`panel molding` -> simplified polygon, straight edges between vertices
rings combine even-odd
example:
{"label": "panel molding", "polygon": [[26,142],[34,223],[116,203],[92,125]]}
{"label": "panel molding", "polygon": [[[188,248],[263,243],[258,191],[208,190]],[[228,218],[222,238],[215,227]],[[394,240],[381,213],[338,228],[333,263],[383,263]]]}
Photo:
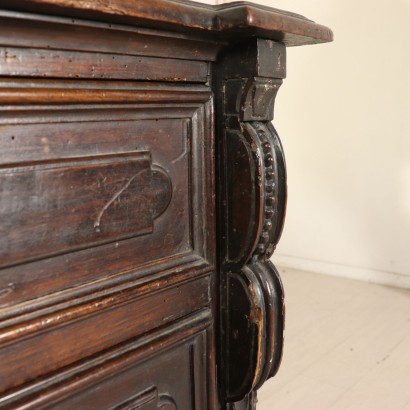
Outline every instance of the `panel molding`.
{"label": "panel molding", "polygon": [[[189,314],[193,311],[209,306],[209,292],[210,280],[209,275],[202,275],[198,279],[169,284],[168,281],[149,283],[139,287],[101,297],[93,302],[58,311],[33,320],[3,329],[0,334],[1,347],[0,352],[2,366],[0,370],[3,391],[13,388],[97,353],[131,338],[141,336],[149,330],[166,326],[176,320]],[[159,291],[147,294],[152,286]],[[10,366],[14,366],[14,373],[9,373]],[[25,365],[29,360],[31,364],[29,368]],[[65,346],[60,345],[61,340],[65,341]],[[85,345],[82,340],[88,340]],[[46,344],[47,350],[43,350]]]}
{"label": "panel molding", "polygon": [[156,387],[152,387],[152,388],[136,394],[136,395],[121,403],[110,408],[109,410],[144,410],[143,407],[151,409],[157,407],[158,401],[158,391]]}
{"label": "panel molding", "polygon": [[154,410],[155,408],[161,410],[177,410],[175,403],[170,396],[166,395],[159,395],[157,387],[153,387],[141,393],[140,393],[126,401],[115,406],[110,408],[110,410]]}
{"label": "panel molding", "polygon": [[[81,157],[97,151],[98,155],[117,155],[118,151],[103,133],[110,135],[121,132],[123,126],[135,130],[137,143],[126,137],[119,150],[125,154],[135,150],[150,150],[148,137],[158,132],[167,133],[169,128],[175,128],[175,137],[186,139],[188,160],[183,150],[174,154],[172,158],[165,157],[160,144],[155,145],[156,153],[152,154],[154,168],[159,165],[169,174],[169,166],[177,166],[183,158],[189,168],[189,191],[192,195],[189,205],[191,241],[189,249],[180,249],[168,256],[160,255],[150,269],[144,260],[121,265],[117,258],[129,259],[129,254],[124,257],[126,241],[119,241],[115,249],[116,259],[109,259],[112,252],[103,251],[107,245],[71,253],[68,258],[63,255],[55,256],[53,272],[46,270],[42,260],[19,265],[19,276],[28,283],[33,275],[40,275],[42,286],[47,284],[44,274],[48,272],[53,278],[71,278],[70,289],[64,291],[64,283],[58,287],[51,282],[45,292],[50,295],[46,298],[37,298],[42,295],[35,289],[37,300],[33,301],[30,294],[32,287],[23,292],[12,269],[5,268],[0,271],[0,304],[6,308],[5,315],[17,315],[27,311],[26,301],[32,300],[33,308],[49,304],[46,300],[65,300],[66,294],[75,297],[74,283],[80,297],[89,282],[91,290],[95,286],[115,286],[118,276],[136,277],[138,268],[140,274],[155,274],[156,269],[183,264],[191,253],[193,260],[207,260],[210,265],[215,263],[215,243],[211,240],[215,228],[214,217],[215,198],[206,196],[206,192],[213,192],[213,174],[204,170],[213,170],[213,151],[212,100],[209,88],[204,86],[111,82],[106,83],[73,81],[72,90],[79,90],[83,88],[103,90],[105,86],[118,92],[120,97],[122,91],[135,92],[135,98],[142,103],[97,104],[55,105],[43,105],[9,105],[0,112],[0,121],[2,125],[3,149],[0,167],[17,166],[26,162],[25,157],[36,163],[58,160],[71,161],[73,156]],[[0,90],[4,87],[36,89],[41,88],[53,93],[53,87],[45,80],[0,81]],[[106,278],[100,278],[85,266],[86,261],[91,267],[98,252],[104,252],[107,273]],[[99,133],[99,139],[84,140],[82,126],[90,133]],[[29,138],[45,145],[34,150],[29,147]],[[182,89],[189,97],[187,102],[182,103],[177,96]],[[168,102],[152,102],[151,90],[161,99],[165,98]],[[197,172],[206,174],[205,180],[191,177]],[[18,153],[13,146],[18,142],[21,148]],[[184,167],[173,175],[181,175],[181,171],[186,172]],[[157,118],[167,124],[158,126]],[[205,223],[206,229],[195,229]],[[179,143],[177,138],[172,144],[177,147]],[[56,134],[54,126],[59,126]],[[19,292],[25,297],[20,299]],[[67,82],[60,81],[61,85]]]}
{"label": "panel molding", "polygon": [[115,103],[119,104],[154,103],[202,103],[208,100],[212,95],[208,87],[199,85],[195,86],[178,85],[166,83],[156,83],[109,81],[99,82],[84,80],[72,80],[68,81],[56,80],[27,79],[1,78],[0,83],[0,104],[9,105],[48,104],[46,105],[71,104],[110,104]]}
{"label": "panel molding", "polygon": [[[81,362],[66,367],[59,371],[0,395],[0,406],[17,406],[21,408],[41,408],[48,406],[55,405],[69,396],[75,395],[91,386],[108,378],[114,373],[118,374],[135,365],[140,364],[154,356],[169,350],[182,343],[197,346],[207,349],[205,333],[210,330],[212,315],[210,309],[203,309],[177,321],[171,325],[161,329],[152,331],[144,336],[128,341]],[[206,389],[206,385],[201,387]]]}
{"label": "panel molding", "polygon": [[78,250],[152,233],[154,220],[160,216],[168,206],[172,195],[172,182],[166,171],[158,165],[153,166],[150,152],[139,151],[132,153],[123,153],[70,158],[0,166],[0,200],[2,204],[2,219],[0,229],[13,233],[13,236],[0,238],[0,267],[6,267],[56,255],[74,252]]}
{"label": "panel molding", "polygon": [[[159,273],[151,272],[151,274],[136,278],[128,274],[119,277],[120,281],[108,284],[104,281],[85,285],[66,292],[61,292],[55,295],[47,295],[32,301],[15,306],[6,307],[1,309],[0,324],[0,341],[2,348],[10,341],[23,340],[41,332],[50,331],[56,327],[92,316],[98,308],[102,312],[155,294],[162,291],[166,288],[171,288],[198,279],[209,276],[213,272],[213,267],[203,259],[190,253],[186,259],[185,265],[181,262],[185,259],[177,259],[174,264],[165,263],[155,267]],[[15,334],[15,329],[19,330]]]}

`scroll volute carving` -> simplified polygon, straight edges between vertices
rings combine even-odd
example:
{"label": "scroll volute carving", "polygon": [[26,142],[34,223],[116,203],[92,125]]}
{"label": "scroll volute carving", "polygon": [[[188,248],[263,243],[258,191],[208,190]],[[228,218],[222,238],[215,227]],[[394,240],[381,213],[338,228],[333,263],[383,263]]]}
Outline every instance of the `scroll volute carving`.
{"label": "scroll volute carving", "polygon": [[275,97],[285,75],[285,48],[282,44],[267,40],[256,39],[251,41],[246,49],[230,49],[223,57],[216,73],[218,89],[223,90],[216,101],[221,120],[218,131],[219,191],[221,207],[219,212],[221,291],[221,348],[220,352],[222,391],[225,401],[230,409],[250,409],[254,407],[257,389],[278,370],[282,354],[284,319],[283,290],[278,272],[269,260],[281,235],[286,210],[286,170],[282,147],[278,135],[270,122],[273,118]]}

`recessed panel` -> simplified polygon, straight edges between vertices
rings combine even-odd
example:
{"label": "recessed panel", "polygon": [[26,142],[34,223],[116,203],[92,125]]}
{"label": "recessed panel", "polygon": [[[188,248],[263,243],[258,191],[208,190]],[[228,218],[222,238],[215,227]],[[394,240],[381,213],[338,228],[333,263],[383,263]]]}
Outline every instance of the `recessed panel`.
{"label": "recessed panel", "polygon": [[129,237],[152,233],[154,220],[165,210],[171,199],[171,180],[165,171],[158,166],[153,169],[149,152],[142,152],[133,154],[98,156],[87,158],[74,158],[68,161],[53,161],[42,163],[34,163],[0,169],[0,230],[6,234],[0,236],[0,266],[6,266],[15,263],[60,253],[66,253],[104,243]]}
{"label": "recessed panel", "polygon": [[[207,232],[194,228],[203,222],[205,185],[195,176],[204,165],[204,148],[209,135],[204,128],[204,106],[198,103],[144,106],[130,105],[92,105],[6,108],[0,114],[0,148],[2,152],[0,160],[0,228],[2,232],[0,256],[0,306],[5,306],[65,289],[132,271],[141,275],[152,274],[191,254],[201,255],[206,249],[198,238]],[[166,265],[153,264],[156,260]]]}

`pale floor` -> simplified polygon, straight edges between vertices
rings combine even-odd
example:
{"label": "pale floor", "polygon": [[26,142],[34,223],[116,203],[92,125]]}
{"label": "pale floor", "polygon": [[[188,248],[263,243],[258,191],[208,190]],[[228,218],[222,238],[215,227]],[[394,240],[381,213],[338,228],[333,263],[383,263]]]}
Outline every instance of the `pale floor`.
{"label": "pale floor", "polygon": [[384,287],[357,281],[286,269],[281,269],[285,289],[287,318],[285,336],[285,349],[282,365],[276,377],[268,381],[259,391],[258,410],[339,410],[358,409],[385,410],[410,409],[410,291]]}

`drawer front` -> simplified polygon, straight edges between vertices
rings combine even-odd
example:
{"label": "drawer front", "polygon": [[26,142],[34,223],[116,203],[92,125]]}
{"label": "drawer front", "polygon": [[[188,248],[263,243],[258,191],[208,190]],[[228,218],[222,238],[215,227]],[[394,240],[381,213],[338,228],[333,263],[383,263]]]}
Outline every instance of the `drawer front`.
{"label": "drawer front", "polygon": [[172,325],[173,321],[188,316],[193,312],[207,308],[209,304],[210,281],[208,276],[189,282],[183,282],[184,277],[175,275],[172,280],[178,282],[172,286],[164,280],[118,290],[107,295],[103,294],[91,301],[73,307],[50,312],[38,318],[34,318],[3,329],[0,335],[0,381],[0,393],[32,381],[39,377],[84,359],[99,352],[136,337],[140,337],[151,330]]}
{"label": "drawer front", "polygon": [[73,158],[68,161],[59,160],[44,162],[35,162],[0,169],[0,194],[2,229],[11,234],[0,237],[0,267],[47,257],[57,254],[70,253],[81,249],[152,233],[154,220],[167,208],[171,199],[172,189],[171,181],[166,171],[157,166],[153,166],[149,152],[140,151],[133,154],[126,154]]}
{"label": "drawer front", "polygon": [[72,409],[108,409],[113,410],[134,409],[149,410],[153,409],[172,410],[204,409],[213,408],[215,400],[211,385],[214,381],[213,370],[207,372],[211,365],[208,353],[211,334],[210,323],[210,312],[206,309],[174,323],[166,329],[150,333],[139,339],[128,342],[107,350],[85,361],[66,368],[13,391],[0,397],[1,408]]}
{"label": "drawer front", "polygon": [[[214,254],[212,241],[213,223],[213,190],[212,135],[208,124],[211,104],[209,91],[205,87],[106,83],[96,84],[78,82],[71,84],[71,94],[66,95],[63,88],[48,88],[50,98],[66,98],[67,105],[6,106],[0,113],[1,156],[0,165],[0,306],[8,306],[72,287],[106,279],[141,268],[154,261],[162,261],[143,274],[150,274],[191,255],[213,264]],[[90,99],[112,92],[117,104],[78,104],[82,90],[91,91]],[[32,87],[31,98],[35,99],[37,90],[48,86],[43,82],[22,81],[6,85],[16,90]],[[180,104],[181,92],[186,101]],[[139,104],[129,103],[130,97]],[[0,315],[9,314],[6,308]],[[150,102],[141,106],[143,100]]]}
{"label": "drawer front", "polygon": [[0,12],[0,152],[0,391],[0,408],[117,409],[203,409],[215,407],[214,346],[213,294],[215,279],[215,214],[213,100],[208,82],[210,62],[219,47],[180,35],[81,21]]}
{"label": "drawer front", "polygon": [[206,379],[205,366],[206,352],[204,348],[204,342],[205,334],[202,333],[187,343],[173,348],[125,371],[91,386],[82,392],[78,392],[65,400],[58,403],[58,408],[66,410],[77,409],[142,410],[182,410],[187,409],[204,410],[208,408],[207,403]]}
{"label": "drawer front", "polygon": [[62,291],[76,289],[85,293],[108,287],[123,275],[147,276],[199,259],[214,266],[213,160],[212,97],[208,84],[210,63],[222,45],[180,34],[80,20],[0,11],[0,248],[0,309],[0,319],[12,317],[18,304],[20,313],[64,299]]}

